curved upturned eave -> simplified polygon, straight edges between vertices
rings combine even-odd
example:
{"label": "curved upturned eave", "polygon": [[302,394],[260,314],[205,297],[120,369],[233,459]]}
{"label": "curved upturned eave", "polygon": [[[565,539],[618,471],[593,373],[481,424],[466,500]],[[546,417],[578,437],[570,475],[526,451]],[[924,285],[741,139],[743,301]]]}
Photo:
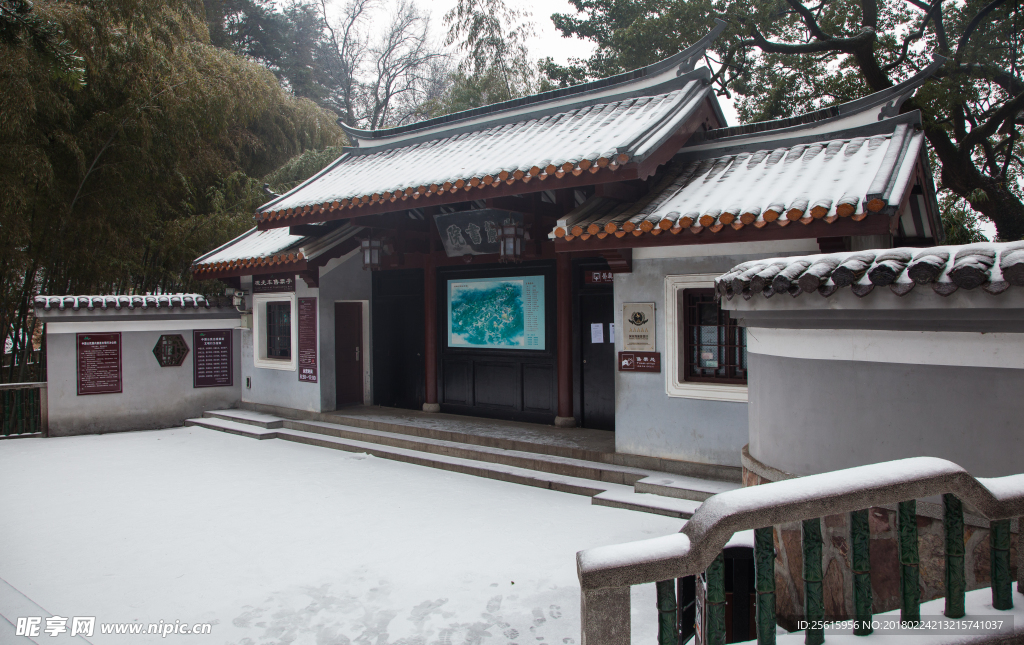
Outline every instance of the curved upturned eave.
{"label": "curved upturned eave", "polygon": [[[675,76],[680,76],[693,71],[707,49],[721,33],[727,24],[716,18],[716,25],[712,30],[693,45],[678,53],[650,65],[610,77],[459,112],[403,126],[376,130],[365,130],[354,127],[339,120],[338,124],[356,147],[368,146],[375,147],[386,146],[390,140],[403,139],[410,135],[423,136],[434,130],[443,131],[454,126],[484,117],[503,118],[506,113],[529,107],[542,109],[547,105],[575,97],[583,98],[590,94],[614,90],[616,93],[600,98],[604,103],[617,100],[616,96],[639,88],[657,84],[648,82],[661,76],[666,77],[656,82],[664,82],[672,77],[667,73],[675,69]],[[478,126],[484,128],[491,119],[485,119]]]}

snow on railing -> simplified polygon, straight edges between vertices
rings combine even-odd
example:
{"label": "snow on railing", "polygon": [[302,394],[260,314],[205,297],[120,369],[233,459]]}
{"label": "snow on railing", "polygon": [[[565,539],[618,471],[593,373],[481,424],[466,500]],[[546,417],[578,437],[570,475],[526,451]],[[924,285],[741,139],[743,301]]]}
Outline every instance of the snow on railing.
{"label": "snow on railing", "polygon": [[[805,619],[812,623],[824,620],[821,577],[821,546],[820,517],[850,512],[854,572],[870,581],[866,508],[897,504],[901,586],[901,620],[920,621],[916,511],[916,499],[943,495],[946,538],[946,617],[963,618],[965,591],[963,525],[963,502],[991,522],[992,584],[993,608],[1003,610],[1012,608],[1010,568],[1010,518],[1024,517],[1024,474],[979,480],[951,461],[926,456],[880,463],[733,490],[713,496],[702,504],[678,534],[578,552],[577,565],[582,597],[582,645],[624,645],[630,642],[630,586],[705,574],[706,594],[696,612],[703,622],[697,636],[699,645],[725,643],[725,602],[723,548],[736,532],[755,529],[754,551],[757,643],[774,644],[776,627],[773,525],[802,520],[805,572],[811,571],[805,593]],[[862,625],[871,619],[871,586],[862,579],[854,582],[855,619]],[[813,644],[824,642],[823,629],[807,630],[805,642]],[[1018,568],[1018,590],[1024,592],[1024,565]]]}

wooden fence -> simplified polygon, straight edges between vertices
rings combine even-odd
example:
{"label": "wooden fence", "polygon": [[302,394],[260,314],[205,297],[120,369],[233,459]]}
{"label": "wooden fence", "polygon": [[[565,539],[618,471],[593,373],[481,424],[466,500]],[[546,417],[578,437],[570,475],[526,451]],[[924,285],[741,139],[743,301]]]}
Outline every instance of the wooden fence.
{"label": "wooden fence", "polygon": [[47,400],[47,384],[43,382],[0,384],[0,436],[5,437],[38,433],[46,437],[48,429]]}

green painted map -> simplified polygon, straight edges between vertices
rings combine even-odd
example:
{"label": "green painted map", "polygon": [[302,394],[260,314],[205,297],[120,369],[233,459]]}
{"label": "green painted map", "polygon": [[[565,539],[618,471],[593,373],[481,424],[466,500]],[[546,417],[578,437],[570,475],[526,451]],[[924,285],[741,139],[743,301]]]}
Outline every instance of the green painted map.
{"label": "green painted map", "polygon": [[543,277],[534,277],[502,279],[477,279],[461,281],[450,281],[449,286],[449,314],[450,346],[486,348],[516,348],[543,349],[543,335],[541,322],[543,318],[542,285]]}

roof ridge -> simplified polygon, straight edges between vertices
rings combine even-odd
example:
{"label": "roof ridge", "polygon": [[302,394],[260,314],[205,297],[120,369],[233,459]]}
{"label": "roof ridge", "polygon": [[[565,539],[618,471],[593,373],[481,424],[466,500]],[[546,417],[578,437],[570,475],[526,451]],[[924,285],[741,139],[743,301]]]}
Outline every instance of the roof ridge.
{"label": "roof ridge", "polygon": [[[363,130],[344,123],[339,117],[338,124],[358,148],[360,142],[378,141],[440,126],[449,126],[488,115],[498,116],[504,112],[532,105],[540,107],[547,103],[619,86],[625,92],[638,81],[650,78],[676,66],[676,77],[687,75],[695,70],[697,62],[703,57],[704,53],[725,28],[726,23],[717,18],[711,31],[691,46],[669,57],[646,66],[609,77],[475,108],[437,117],[423,121],[391,128],[374,130]],[[610,97],[608,103],[618,100]]]}
{"label": "roof ridge", "polygon": [[716,129],[695,133],[687,145],[694,145],[731,137],[759,134],[789,128],[813,124],[837,117],[845,117],[863,113],[875,108],[880,108],[877,121],[882,121],[899,116],[900,108],[913,92],[938,70],[946,59],[938,54],[933,54],[932,61],[927,67],[899,84],[854,100],[790,117]]}

